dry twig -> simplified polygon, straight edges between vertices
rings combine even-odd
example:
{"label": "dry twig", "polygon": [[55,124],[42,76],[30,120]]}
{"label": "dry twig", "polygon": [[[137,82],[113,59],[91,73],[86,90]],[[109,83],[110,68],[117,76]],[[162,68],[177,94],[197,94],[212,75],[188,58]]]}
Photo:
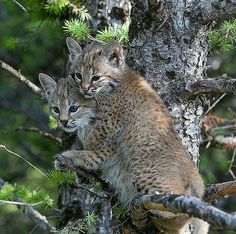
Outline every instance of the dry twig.
{"label": "dry twig", "polygon": [[30,81],[18,71],[8,64],[1,60],[0,59],[0,64],[3,69],[9,72],[14,75],[17,79],[29,88],[36,94],[40,96],[42,96],[42,94],[41,89]]}

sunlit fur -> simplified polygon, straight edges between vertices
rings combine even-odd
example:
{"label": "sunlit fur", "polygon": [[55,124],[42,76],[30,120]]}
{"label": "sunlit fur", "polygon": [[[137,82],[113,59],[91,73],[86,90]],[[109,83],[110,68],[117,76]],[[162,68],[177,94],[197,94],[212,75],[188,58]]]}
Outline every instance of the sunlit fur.
{"label": "sunlit fur", "polygon": [[[95,110],[88,107],[88,102],[91,107],[95,105],[95,101],[91,99],[87,99],[82,96],[78,99],[79,94],[78,90],[73,83],[71,84],[68,79],[61,79],[56,83],[53,79],[46,75],[42,74],[40,76],[40,82],[44,89],[50,93],[48,97],[50,111],[52,115],[57,121],[58,126],[62,128],[65,132],[73,132],[79,129],[82,129],[95,120]],[[77,106],[78,108],[76,112],[71,112],[70,109],[71,106]],[[65,120],[69,122],[65,125],[61,124],[61,120]],[[56,106],[59,110],[59,113],[57,113],[52,109]],[[51,86],[46,84],[53,84]]]}
{"label": "sunlit fur", "polygon": [[[101,72],[97,70],[95,65],[98,60],[100,61],[103,56],[101,56],[105,47],[100,44],[94,42],[88,45],[82,50],[77,42],[70,38],[69,41],[67,38],[67,45],[70,52],[68,65],[67,70],[67,74],[71,74],[74,78],[78,78],[77,74],[81,73],[82,79],[77,79],[78,86],[81,92],[85,97],[90,98],[95,97],[98,93],[103,92],[109,93],[119,82],[119,76],[113,76],[114,73],[119,74],[119,67],[109,67],[113,69],[110,71],[106,68],[108,62],[106,56],[106,59],[102,61],[104,68],[105,72]],[[117,60],[115,62],[119,63],[123,63],[123,58],[113,58],[115,57],[109,59]],[[93,81],[93,76],[98,76],[101,78],[97,81]]]}

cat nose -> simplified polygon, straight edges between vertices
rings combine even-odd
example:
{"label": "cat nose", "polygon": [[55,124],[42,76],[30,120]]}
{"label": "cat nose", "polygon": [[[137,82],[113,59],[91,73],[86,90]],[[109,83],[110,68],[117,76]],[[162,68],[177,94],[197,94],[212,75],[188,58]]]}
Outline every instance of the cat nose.
{"label": "cat nose", "polygon": [[63,120],[60,120],[60,123],[65,126],[66,126],[68,122],[69,121],[65,119],[61,119]]}
{"label": "cat nose", "polygon": [[89,87],[88,86],[86,87],[82,87],[82,89],[84,92],[88,92],[89,91]]}
{"label": "cat nose", "polygon": [[84,93],[85,92],[88,92],[89,89],[87,88],[83,88]]}

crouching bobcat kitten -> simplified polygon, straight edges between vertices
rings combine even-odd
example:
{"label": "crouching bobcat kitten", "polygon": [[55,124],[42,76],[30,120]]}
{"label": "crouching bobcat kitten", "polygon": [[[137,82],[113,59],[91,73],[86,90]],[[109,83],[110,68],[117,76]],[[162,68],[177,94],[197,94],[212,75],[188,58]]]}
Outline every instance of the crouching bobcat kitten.
{"label": "crouching bobcat kitten", "polygon": [[[203,182],[173,127],[173,123],[160,98],[144,79],[133,72],[120,60],[122,49],[118,44],[112,43],[99,50],[91,52],[86,56],[92,56],[89,69],[103,77],[111,77],[118,81],[115,88],[106,92],[98,92],[94,98],[87,99],[78,92],[80,84],[75,76],[56,83],[51,77],[40,75],[40,81],[49,97],[49,103],[52,113],[57,106],[59,113],[55,117],[61,122],[61,116],[60,111],[65,110],[63,119],[63,123],[70,123],[71,113],[70,109],[73,102],[77,103],[79,109],[84,109],[86,115],[80,114],[76,115],[76,119],[72,120],[73,130],[77,128],[78,135],[85,149],[80,151],[74,150],[63,152],[56,161],[56,168],[65,170],[67,166],[82,167],[88,170],[101,170],[103,176],[113,188],[124,206],[129,207],[133,199],[140,193],[170,193],[190,195],[202,198],[204,187]],[[161,218],[152,218],[154,225],[166,233],[171,234],[183,233],[184,226],[191,220],[187,215],[181,214],[175,215],[169,212],[161,212]],[[200,230],[202,234],[208,232]]]}

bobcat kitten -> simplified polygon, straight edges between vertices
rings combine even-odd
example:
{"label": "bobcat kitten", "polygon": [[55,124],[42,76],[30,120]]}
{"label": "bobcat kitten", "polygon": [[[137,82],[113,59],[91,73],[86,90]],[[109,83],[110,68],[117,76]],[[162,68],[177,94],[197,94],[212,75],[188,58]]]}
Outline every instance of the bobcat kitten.
{"label": "bobcat kitten", "polygon": [[[81,47],[72,37],[67,37],[66,41],[69,52],[69,59],[67,69],[67,74],[71,74],[77,81],[79,89],[80,87],[80,92],[87,98],[91,98],[96,96],[100,92],[109,92],[117,85],[119,80],[117,80],[120,74],[119,67],[114,64],[113,73],[116,72],[116,76],[110,76],[105,73],[100,73],[95,69],[94,65],[95,57],[100,53],[103,48],[100,44],[94,42],[86,46],[83,51]],[[117,51],[113,52],[118,53],[123,56],[119,56],[115,58],[119,60],[114,60],[112,61],[118,64],[123,64],[124,60],[124,56],[119,50],[123,48],[117,46]],[[115,71],[114,67],[117,67],[116,71]],[[107,66],[104,63],[103,66]]]}
{"label": "bobcat kitten", "polygon": [[[61,79],[57,82],[49,76],[40,72],[39,76],[39,80],[46,94],[46,98],[48,99],[51,115],[57,120],[57,125],[67,132],[73,132],[79,128],[82,129],[86,127],[89,123],[94,121],[96,115],[94,110],[96,105],[95,100],[83,98],[81,94],[79,94],[79,90],[72,82],[72,85],[70,84],[68,79]],[[91,108],[87,107],[91,105]]]}
{"label": "bobcat kitten", "polygon": [[[134,198],[140,193],[170,193],[192,195],[201,198],[203,194],[204,186],[201,178],[183,146],[180,139],[174,129],[172,120],[165,108],[160,98],[141,76],[137,75],[127,67],[123,60],[122,47],[116,43],[111,43],[104,47],[87,50],[80,59],[80,71],[86,71],[92,74],[98,74],[105,79],[116,81],[116,88],[101,90],[95,94],[96,106],[91,98],[85,102],[86,98],[81,96],[78,91],[80,84],[78,76],[70,77],[64,85],[60,81],[51,89],[47,89],[54,81],[47,76],[41,84],[49,94],[51,103],[56,103],[61,111],[63,105],[67,105],[66,110],[70,108],[71,99],[81,103],[87,103],[83,107],[93,113],[92,118],[96,115],[96,119],[92,125],[88,114],[82,122],[86,124],[81,130],[79,124],[83,115],[77,115],[78,136],[82,142],[84,147],[82,151],[73,150],[63,152],[61,157],[56,160],[56,168],[65,169],[68,164],[77,167],[82,167],[88,170],[95,170],[100,169],[105,179],[111,184],[124,206],[129,206]],[[189,216],[180,214],[176,215],[165,211],[167,218],[163,219],[153,218],[153,223],[160,229],[166,233],[182,233],[182,229],[190,220]],[[91,61],[91,63],[84,62],[82,58]],[[66,119],[70,118],[68,110]],[[73,95],[65,96],[71,92]]]}

